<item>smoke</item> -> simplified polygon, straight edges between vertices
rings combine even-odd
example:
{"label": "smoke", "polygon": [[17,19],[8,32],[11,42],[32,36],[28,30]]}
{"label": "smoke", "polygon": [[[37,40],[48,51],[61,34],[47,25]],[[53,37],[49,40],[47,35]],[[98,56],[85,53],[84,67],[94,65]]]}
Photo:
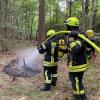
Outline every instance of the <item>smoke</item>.
{"label": "smoke", "polygon": [[42,65],[43,55],[39,54],[38,50],[37,49],[37,48],[32,49],[34,48],[29,48],[31,49],[27,49],[23,51],[20,55],[19,61],[18,64],[19,66],[23,66],[21,67],[19,67],[23,69],[23,67],[25,68],[30,68],[35,70],[40,69]]}
{"label": "smoke", "polygon": [[18,77],[26,77],[33,76],[41,72],[42,68],[42,64],[44,56],[44,55],[39,54],[38,50],[36,49],[38,48],[30,48],[26,49],[21,52],[20,52],[19,56],[15,59],[13,59],[10,63],[5,66],[4,67],[3,72],[4,72],[9,75],[11,76]]}

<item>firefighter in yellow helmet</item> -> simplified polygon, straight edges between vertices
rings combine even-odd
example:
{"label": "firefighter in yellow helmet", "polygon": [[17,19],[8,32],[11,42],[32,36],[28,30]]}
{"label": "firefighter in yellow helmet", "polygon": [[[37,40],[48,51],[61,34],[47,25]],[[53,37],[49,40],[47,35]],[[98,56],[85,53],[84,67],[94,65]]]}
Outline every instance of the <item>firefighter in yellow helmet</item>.
{"label": "firefighter in yellow helmet", "polygon": [[82,80],[83,80],[83,77],[84,73],[88,68],[88,64],[85,53],[86,51],[85,41],[81,39],[76,35],[78,34],[82,34],[84,33],[80,31],[79,28],[79,21],[78,19],[74,17],[71,17],[65,20],[65,22],[66,26],[68,31],[72,31],[72,34],[67,36],[67,40],[68,39],[66,43],[69,48],[69,52],[68,49],[62,50],[61,51],[69,53],[68,59],[71,59],[68,61],[69,65],[68,63],[69,77],[72,85],[73,91],[73,92],[75,100],[85,100],[86,98],[85,91]]}
{"label": "firefighter in yellow helmet", "polygon": [[[39,47],[38,48],[39,53],[43,54],[44,52],[45,55],[43,63],[44,71],[45,81],[45,85],[40,89],[43,91],[50,91],[51,90],[51,86],[56,86],[57,79],[57,75],[58,61],[59,60],[58,53],[58,41],[48,41],[48,42],[43,44]],[[52,35],[56,33],[55,32],[54,30],[49,30],[47,33],[47,38]]]}

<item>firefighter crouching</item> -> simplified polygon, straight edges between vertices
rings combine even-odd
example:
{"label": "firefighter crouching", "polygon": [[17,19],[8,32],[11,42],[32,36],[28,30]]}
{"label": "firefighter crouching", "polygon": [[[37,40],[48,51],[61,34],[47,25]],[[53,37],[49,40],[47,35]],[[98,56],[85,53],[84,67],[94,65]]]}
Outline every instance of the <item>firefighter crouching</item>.
{"label": "firefighter crouching", "polygon": [[[58,53],[58,42],[56,41],[50,41],[48,42],[43,44],[39,47],[38,48],[39,53],[43,54],[44,52],[45,56],[44,61],[43,60],[44,73],[45,79],[45,83],[44,87],[41,88],[42,91],[50,91],[51,90],[51,86],[56,86],[57,78],[57,74],[58,62],[59,58]],[[54,30],[49,30],[47,33],[47,38],[52,35],[56,33],[55,32]],[[61,53],[60,57],[62,55]]]}

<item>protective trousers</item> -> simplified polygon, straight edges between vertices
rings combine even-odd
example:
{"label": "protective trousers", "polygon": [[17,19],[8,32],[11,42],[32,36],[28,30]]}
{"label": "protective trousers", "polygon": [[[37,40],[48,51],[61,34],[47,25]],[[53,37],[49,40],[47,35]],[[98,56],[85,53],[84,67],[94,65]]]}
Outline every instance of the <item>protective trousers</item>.
{"label": "protective trousers", "polygon": [[84,72],[69,72],[69,78],[70,78],[73,90],[73,95],[74,93],[75,100],[86,100],[85,90],[82,82]]}
{"label": "protective trousers", "polygon": [[56,86],[57,78],[57,66],[49,67],[44,66],[44,70],[45,82],[45,88],[50,89],[52,84],[53,87],[54,86]]}

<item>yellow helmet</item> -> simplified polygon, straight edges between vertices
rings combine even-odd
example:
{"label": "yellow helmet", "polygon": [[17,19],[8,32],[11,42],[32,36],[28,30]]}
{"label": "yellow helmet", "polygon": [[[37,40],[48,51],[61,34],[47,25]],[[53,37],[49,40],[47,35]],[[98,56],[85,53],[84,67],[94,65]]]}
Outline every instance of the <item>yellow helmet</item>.
{"label": "yellow helmet", "polygon": [[47,36],[50,36],[56,33],[55,30],[50,30],[47,32]]}
{"label": "yellow helmet", "polygon": [[89,38],[94,37],[94,33],[93,30],[87,30],[85,33],[85,35]]}
{"label": "yellow helmet", "polygon": [[71,18],[66,19],[65,23],[70,26],[79,26],[79,20],[78,19],[74,17],[69,17]]}

